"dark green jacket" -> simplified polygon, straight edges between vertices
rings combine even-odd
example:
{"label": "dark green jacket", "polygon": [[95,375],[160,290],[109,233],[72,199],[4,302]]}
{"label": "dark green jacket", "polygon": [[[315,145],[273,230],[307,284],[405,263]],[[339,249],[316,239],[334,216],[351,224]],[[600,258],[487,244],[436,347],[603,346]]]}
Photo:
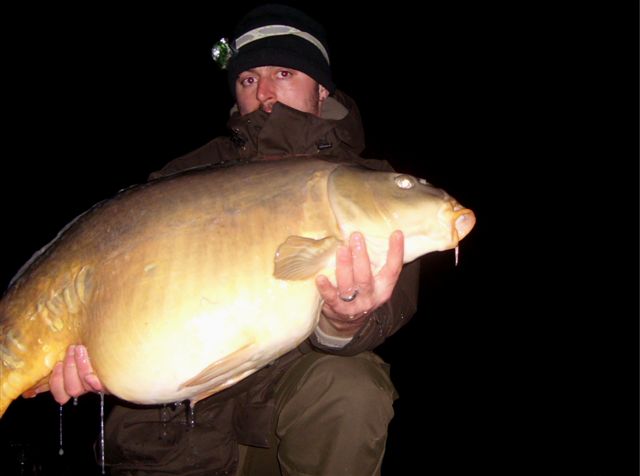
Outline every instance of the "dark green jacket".
{"label": "dark green jacket", "polygon": [[[107,461],[116,467],[132,469],[157,466],[174,474],[232,474],[237,460],[237,443],[256,446],[267,446],[267,434],[273,426],[275,409],[272,394],[274,384],[297,358],[313,349],[338,355],[352,355],[375,348],[407,322],[416,311],[419,267],[418,261],[405,266],[390,301],[374,312],[360,331],[344,348],[324,347],[313,334],[300,346],[234,386],[198,403],[195,408],[196,422],[194,429],[184,425],[184,410],[179,408],[133,409],[117,406],[107,424]],[[202,147],[170,162],[160,170],[151,174],[151,180],[193,168],[211,164],[223,167],[244,162],[289,156],[306,156],[335,161],[355,162],[376,170],[392,170],[388,162],[362,159],[359,155],[364,150],[364,136],[358,109],[349,97],[338,92],[326,102],[321,118],[278,104],[269,115],[261,110],[241,117],[237,112],[233,112],[228,123],[232,136],[216,138]],[[199,473],[207,466],[210,473]]]}

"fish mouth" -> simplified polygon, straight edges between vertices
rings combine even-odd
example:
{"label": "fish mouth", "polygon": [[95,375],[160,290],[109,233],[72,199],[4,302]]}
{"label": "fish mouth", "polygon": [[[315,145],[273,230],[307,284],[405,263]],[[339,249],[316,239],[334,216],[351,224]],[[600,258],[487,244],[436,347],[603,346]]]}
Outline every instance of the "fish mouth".
{"label": "fish mouth", "polygon": [[463,239],[473,228],[476,222],[476,218],[473,211],[458,204],[456,204],[453,209],[453,218],[455,231],[457,242]]}

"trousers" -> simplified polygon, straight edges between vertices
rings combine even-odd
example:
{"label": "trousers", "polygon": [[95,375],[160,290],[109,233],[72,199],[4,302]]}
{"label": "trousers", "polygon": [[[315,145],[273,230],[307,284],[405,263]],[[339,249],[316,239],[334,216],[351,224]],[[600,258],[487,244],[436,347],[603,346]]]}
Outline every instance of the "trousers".
{"label": "trousers", "polygon": [[311,351],[298,358],[277,381],[274,388],[275,410],[267,448],[237,444],[234,431],[233,408],[239,404],[231,400],[199,409],[196,413],[196,424],[192,427],[185,424],[184,409],[163,407],[159,409],[116,407],[110,416],[106,428],[106,457],[111,476],[205,476],[231,475],[240,476],[358,476],[379,475],[384,454],[388,427],[393,415],[393,402],[398,397],[390,378],[388,365],[373,352],[364,352],[354,356],[345,357]]}
{"label": "trousers", "polygon": [[372,352],[365,352],[352,357],[347,357],[311,352],[299,360],[284,376],[276,387],[277,418],[274,430],[271,436],[271,447],[267,449],[240,445],[240,462],[237,476],[358,476],[379,475],[385,449],[388,424],[393,416],[393,401],[398,397],[389,375],[388,365]]}

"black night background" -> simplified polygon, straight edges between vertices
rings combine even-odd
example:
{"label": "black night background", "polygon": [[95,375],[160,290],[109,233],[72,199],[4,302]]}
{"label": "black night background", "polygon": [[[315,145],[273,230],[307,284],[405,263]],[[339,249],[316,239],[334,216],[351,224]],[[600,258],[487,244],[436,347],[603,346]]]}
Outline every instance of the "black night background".
{"label": "black night background", "polygon": [[[377,351],[390,365],[398,394],[382,474],[539,474],[638,475],[638,105],[637,4],[632,12],[593,12],[536,3],[517,6],[479,2],[397,2],[346,9],[346,5],[284,1],[298,6],[325,24],[329,32],[334,77],[338,86],[357,101],[364,121],[369,157],[388,159],[397,170],[417,175],[444,189],[476,212],[477,226],[461,244],[459,265],[455,267],[453,250],[423,257],[419,314]],[[229,36],[236,21],[258,1],[209,6],[117,7],[106,3],[89,7],[33,6],[6,13],[12,30],[3,47],[4,152],[0,168],[3,248],[0,270],[3,291],[22,264],[77,215],[125,187],[145,181],[150,171],[224,133],[231,101],[225,74],[210,60],[210,48],[220,37]],[[98,396],[84,396],[64,407],[64,456],[58,456],[58,407],[48,393],[31,400],[16,399],[0,422],[0,473],[4,475],[100,475],[92,448],[100,428]],[[635,53],[621,57],[620,45],[635,45]]]}

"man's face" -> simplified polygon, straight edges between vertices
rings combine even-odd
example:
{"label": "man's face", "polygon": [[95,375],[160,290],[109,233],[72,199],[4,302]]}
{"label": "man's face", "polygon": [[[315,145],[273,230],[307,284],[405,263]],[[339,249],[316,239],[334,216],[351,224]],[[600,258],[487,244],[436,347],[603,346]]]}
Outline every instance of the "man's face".
{"label": "man's face", "polygon": [[260,108],[266,112],[271,113],[274,104],[278,102],[298,110],[320,116],[322,105],[328,94],[328,90],[304,73],[290,68],[271,66],[260,66],[240,73],[235,83],[236,97],[240,114],[244,115],[255,111]]}

